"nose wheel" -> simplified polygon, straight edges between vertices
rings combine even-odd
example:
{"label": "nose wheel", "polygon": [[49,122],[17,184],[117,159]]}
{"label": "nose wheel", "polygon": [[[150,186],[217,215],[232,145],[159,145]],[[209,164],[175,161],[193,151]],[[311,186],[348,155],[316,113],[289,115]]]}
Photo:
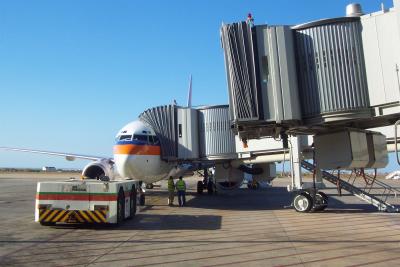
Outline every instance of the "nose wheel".
{"label": "nose wheel", "polygon": [[153,189],[154,187],[153,183],[147,183],[146,185],[146,189]]}
{"label": "nose wheel", "polygon": [[145,191],[143,187],[142,186],[143,184],[140,180],[138,190],[139,205],[141,206],[144,206],[145,204]]}

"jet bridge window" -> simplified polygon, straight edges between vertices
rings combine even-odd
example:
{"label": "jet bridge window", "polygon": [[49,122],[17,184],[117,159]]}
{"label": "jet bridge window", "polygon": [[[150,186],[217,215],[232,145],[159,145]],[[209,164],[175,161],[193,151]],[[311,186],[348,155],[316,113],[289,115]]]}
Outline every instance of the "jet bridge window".
{"label": "jet bridge window", "polygon": [[132,139],[132,135],[121,135],[119,139],[119,141],[131,141]]}

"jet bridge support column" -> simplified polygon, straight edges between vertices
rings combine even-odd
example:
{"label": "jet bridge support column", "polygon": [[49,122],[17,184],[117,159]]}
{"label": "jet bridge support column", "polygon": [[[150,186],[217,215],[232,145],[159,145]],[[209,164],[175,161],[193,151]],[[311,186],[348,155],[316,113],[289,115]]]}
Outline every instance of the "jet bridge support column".
{"label": "jet bridge support column", "polygon": [[296,136],[290,136],[290,152],[291,174],[291,184],[288,188],[288,191],[296,191],[310,189],[317,189],[325,187],[322,180],[322,170],[318,167],[320,166],[317,159],[315,162],[316,166],[315,173],[315,184],[308,182],[303,182],[302,167],[301,163],[304,159],[313,157],[312,154],[305,150],[303,150],[310,146],[305,141],[307,140],[307,136],[301,135]]}
{"label": "jet bridge support column", "polygon": [[302,182],[301,163],[302,159],[301,150],[301,145],[299,141],[299,138],[294,136],[290,136],[290,152],[291,158],[290,156],[291,168],[291,183],[292,183],[289,189],[289,191],[293,191],[302,189],[303,181]]}
{"label": "jet bridge support column", "polygon": [[304,159],[303,151],[304,147],[304,140],[303,136],[299,136],[295,137],[291,136],[290,138],[291,164],[291,176],[292,178],[291,185],[288,186],[288,191],[294,192],[294,196],[293,200],[292,205],[296,211],[300,212],[319,211],[324,209],[327,207],[328,201],[327,196],[323,192],[319,192],[318,190],[321,178],[321,171],[318,167],[316,174],[316,178],[315,182],[309,183],[311,182],[304,183],[301,169],[302,167],[302,162]]}

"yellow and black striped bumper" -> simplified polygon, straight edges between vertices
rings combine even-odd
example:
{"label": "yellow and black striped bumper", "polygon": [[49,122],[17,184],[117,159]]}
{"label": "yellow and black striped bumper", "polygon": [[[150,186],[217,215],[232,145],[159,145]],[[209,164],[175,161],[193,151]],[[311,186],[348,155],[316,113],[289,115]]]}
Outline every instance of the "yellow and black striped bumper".
{"label": "yellow and black striped bumper", "polygon": [[87,210],[71,210],[53,209],[55,210],[47,209],[39,209],[39,222],[50,223],[62,222],[63,223],[107,223],[106,218],[107,220],[107,210],[93,210],[95,211]]}

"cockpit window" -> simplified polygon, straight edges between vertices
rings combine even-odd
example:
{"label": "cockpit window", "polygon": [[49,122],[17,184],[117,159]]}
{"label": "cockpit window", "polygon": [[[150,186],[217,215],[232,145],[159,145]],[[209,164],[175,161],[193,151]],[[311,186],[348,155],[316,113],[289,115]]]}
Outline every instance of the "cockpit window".
{"label": "cockpit window", "polygon": [[119,139],[119,141],[131,141],[132,139],[132,135],[121,135]]}
{"label": "cockpit window", "polygon": [[134,141],[135,140],[146,142],[148,141],[148,136],[146,135],[139,135],[135,134],[133,137]]}

